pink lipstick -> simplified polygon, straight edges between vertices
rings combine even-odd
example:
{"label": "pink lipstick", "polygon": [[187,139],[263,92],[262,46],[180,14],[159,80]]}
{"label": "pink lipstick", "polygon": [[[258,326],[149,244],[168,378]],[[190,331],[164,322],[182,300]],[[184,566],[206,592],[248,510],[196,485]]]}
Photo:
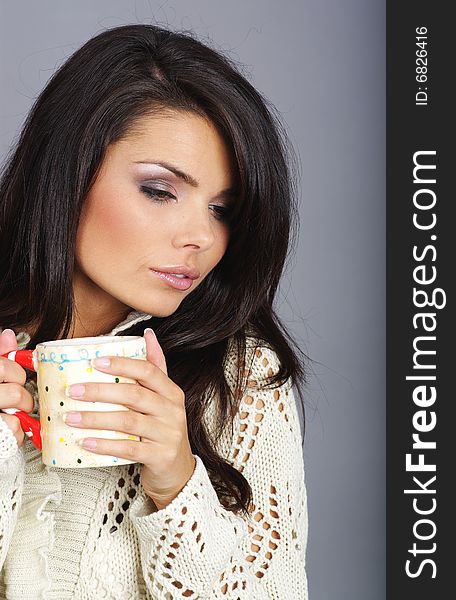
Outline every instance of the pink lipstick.
{"label": "pink lipstick", "polygon": [[167,283],[175,289],[182,290],[186,290],[190,288],[193,284],[193,280],[186,276],[179,277],[166,272],[157,271],[153,269],[149,269],[153,274],[161,279]]}

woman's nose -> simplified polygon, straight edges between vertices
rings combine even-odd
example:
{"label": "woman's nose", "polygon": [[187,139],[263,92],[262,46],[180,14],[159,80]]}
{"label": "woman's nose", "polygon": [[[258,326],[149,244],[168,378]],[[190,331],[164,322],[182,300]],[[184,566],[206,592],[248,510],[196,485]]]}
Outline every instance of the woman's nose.
{"label": "woman's nose", "polygon": [[214,244],[215,238],[214,226],[211,222],[211,211],[207,206],[204,208],[191,208],[183,214],[179,215],[179,223],[175,230],[174,241],[174,245],[177,247],[192,245],[201,250],[207,250]]}

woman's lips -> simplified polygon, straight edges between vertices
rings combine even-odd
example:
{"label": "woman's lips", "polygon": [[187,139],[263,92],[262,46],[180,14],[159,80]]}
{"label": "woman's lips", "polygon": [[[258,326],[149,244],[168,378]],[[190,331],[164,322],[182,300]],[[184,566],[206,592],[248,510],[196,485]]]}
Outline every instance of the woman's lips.
{"label": "woman's lips", "polygon": [[172,275],[168,273],[164,273],[153,269],[149,269],[152,273],[167,283],[172,287],[179,290],[186,290],[190,288],[193,284],[193,280],[189,278],[185,277],[186,278],[180,278]]}

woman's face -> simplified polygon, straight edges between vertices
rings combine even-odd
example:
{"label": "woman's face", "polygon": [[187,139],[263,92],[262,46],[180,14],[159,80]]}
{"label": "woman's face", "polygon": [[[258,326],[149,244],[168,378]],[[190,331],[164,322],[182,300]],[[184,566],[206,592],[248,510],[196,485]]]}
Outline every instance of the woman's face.
{"label": "woman's face", "polygon": [[[228,245],[229,227],[223,214],[235,199],[233,162],[223,139],[211,123],[195,114],[174,111],[159,115],[143,117],[126,138],[110,146],[98,177],[86,198],[77,234],[74,287],[77,311],[82,316],[85,310],[89,322],[99,314],[119,316],[131,308],[160,317],[172,314],[188,294],[195,290],[222,258]],[[174,266],[186,266],[197,270],[201,275],[185,290],[176,288],[152,271]]]}

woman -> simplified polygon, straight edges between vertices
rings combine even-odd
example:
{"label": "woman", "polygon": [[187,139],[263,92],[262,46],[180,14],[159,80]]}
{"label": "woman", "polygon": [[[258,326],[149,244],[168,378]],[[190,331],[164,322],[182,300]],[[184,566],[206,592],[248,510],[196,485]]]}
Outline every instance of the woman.
{"label": "woman", "polygon": [[[135,464],[97,469],[60,469],[45,466],[13,415],[0,416],[1,524],[0,528],[1,598],[256,598],[307,598],[305,563],[307,518],[300,429],[292,386],[305,380],[302,356],[275,314],[273,303],[287,253],[296,211],[284,137],[270,107],[228,60],[189,36],[146,25],[115,27],[91,39],[58,70],[35,103],[1,177],[0,198],[0,354],[51,339],[115,334],[146,335],[148,362],[114,358],[106,371],[133,378],[137,383],[121,394],[109,384],[71,386],[74,398],[122,403],[130,410],[128,421],[117,422],[118,413],[79,413],[66,423],[96,429],[124,429],[142,441],[97,440],[88,451],[134,459]],[[15,407],[39,415],[35,380],[15,363],[0,358],[0,408]]]}

